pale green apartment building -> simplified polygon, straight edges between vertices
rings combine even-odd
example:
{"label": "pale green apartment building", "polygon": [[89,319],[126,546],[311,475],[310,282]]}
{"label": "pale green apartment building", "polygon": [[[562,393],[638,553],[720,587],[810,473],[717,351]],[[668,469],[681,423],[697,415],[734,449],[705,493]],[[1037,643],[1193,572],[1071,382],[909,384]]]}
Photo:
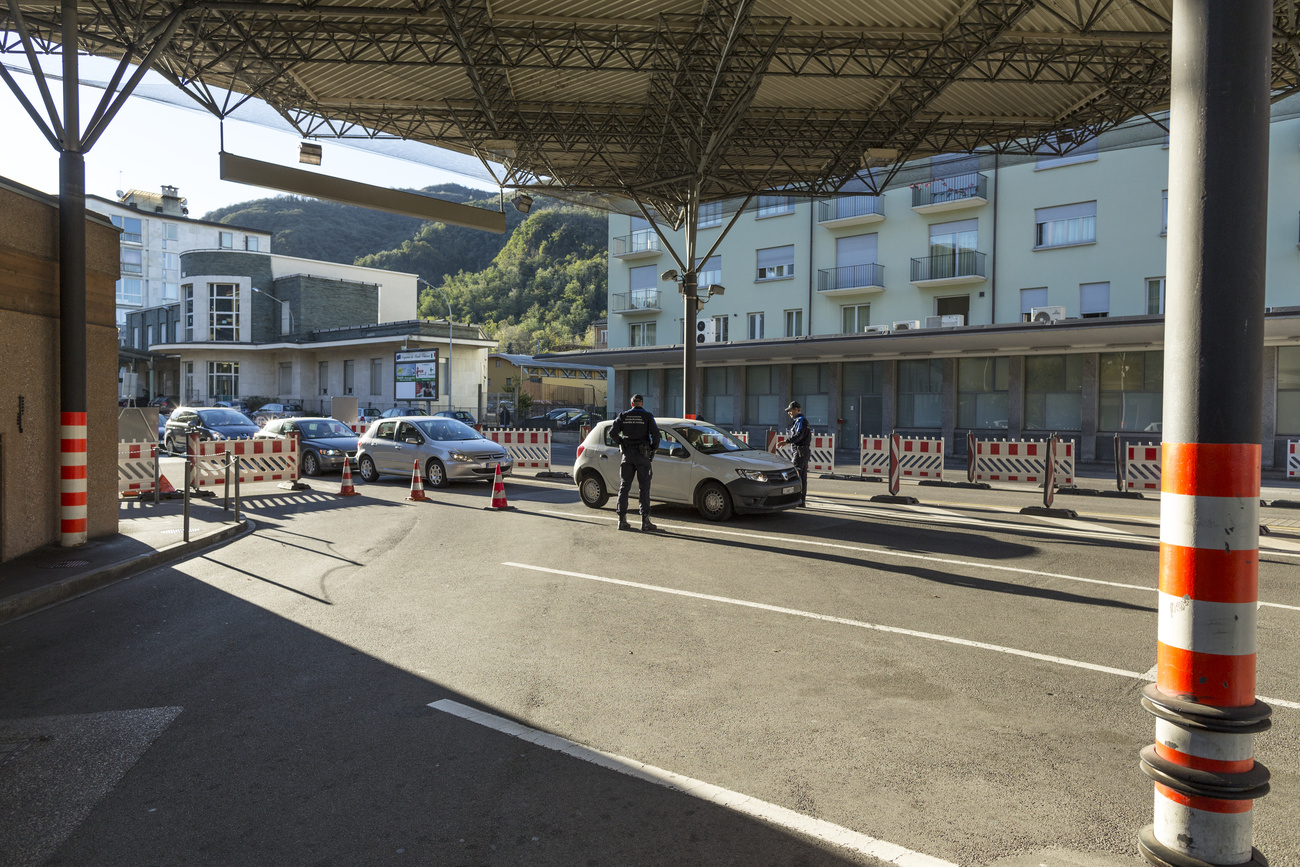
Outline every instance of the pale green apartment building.
{"label": "pale green apartment building", "polygon": [[[786,426],[784,407],[791,398],[801,401],[817,430],[839,434],[841,447],[854,447],[860,434],[943,434],[950,455],[964,453],[967,430],[981,437],[1043,436],[1052,431],[1076,441],[1080,460],[1111,460],[1116,432],[1125,442],[1160,440],[1164,334],[1168,140],[1162,128],[1150,123],[1127,126],[1078,147],[1070,156],[1049,158],[948,157],[908,164],[883,196],[846,195],[831,199],[771,197],[753,201],[738,218],[698,277],[726,288],[700,308],[698,400],[703,418],[732,428],[756,431]],[[610,218],[608,349],[585,353],[584,361],[612,367],[611,407],[623,408],[630,393],[641,392],[659,415],[681,414],[683,303],[676,284],[659,276],[676,265],[646,221],[617,213]],[[1290,100],[1276,107],[1271,136],[1263,450],[1265,467],[1284,467],[1286,442],[1300,433],[1300,101]],[[717,203],[701,209],[698,252],[706,252],[729,222],[738,203]],[[684,232],[665,232],[675,250],[684,251]]]}

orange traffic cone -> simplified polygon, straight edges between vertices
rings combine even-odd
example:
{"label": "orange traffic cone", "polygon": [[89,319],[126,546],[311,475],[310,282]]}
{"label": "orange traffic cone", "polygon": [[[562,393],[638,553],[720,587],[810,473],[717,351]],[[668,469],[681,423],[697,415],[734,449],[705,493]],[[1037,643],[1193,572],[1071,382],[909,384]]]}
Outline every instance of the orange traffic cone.
{"label": "orange traffic cone", "polygon": [[410,494],[406,499],[408,501],[426,502],[430,500],[425,494],[418,460],[415,460]]}
{"label": "orange traffic cone", "polygon": [[494,479],[491,505],[484,510],[504,510],[514,508],[507,505],[504,483],[500,464],[497,464]]}
{"label": "orange traffic cone", "polygon": [[349,496],[353,496],[358,494],[354,487],[350,471],[350,459],[345,457],[340,490],[337,495],[341,497]]}
{"label": "orange traffic cone", "polygon": [[159,486],[158,490],[160,494],[176,493],[177,492],[173,485],[166,479],[165,475],[160,475]]}

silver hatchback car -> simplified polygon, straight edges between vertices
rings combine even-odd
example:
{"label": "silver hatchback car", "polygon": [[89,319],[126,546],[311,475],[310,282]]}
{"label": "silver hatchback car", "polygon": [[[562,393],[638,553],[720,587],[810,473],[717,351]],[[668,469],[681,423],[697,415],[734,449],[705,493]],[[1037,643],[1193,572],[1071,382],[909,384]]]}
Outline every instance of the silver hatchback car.
{"label": "silver hatchback car", "polygon": [[451,481],[493,479],[498,464],[504,476],[512,473],[513,462],[505,447],[488,439],[456,419],[424,416],[380,418],[357,441],[357,471],[363,481],[374,482],[383,474],[410,476],[417,462],[427,486],[443,487]]}

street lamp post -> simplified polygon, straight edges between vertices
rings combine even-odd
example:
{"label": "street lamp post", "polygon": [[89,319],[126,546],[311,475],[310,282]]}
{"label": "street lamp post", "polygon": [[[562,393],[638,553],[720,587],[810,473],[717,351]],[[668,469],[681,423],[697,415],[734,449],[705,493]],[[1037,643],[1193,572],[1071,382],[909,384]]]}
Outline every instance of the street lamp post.
{"label": "street lamp post", "polygon": [[253,292],[263,295],[268,298],[281,304],[287,314],[289,323],[289,333],[291,334],[295,331],[294,326],[291,306],[289,302],[278,298],[256,287],[251,287]]}
{"label": "street lamp post", "polygon": [[422,278],[417,277],[417,281],[423,284],[438,293],[447,305],[448,313],[448,335],[447,388],[448,410],[452,409],[454,405],[452,398],[452,376],[454,347],[452,317],[452,309],[448,297],[439,287],[434,286]]}

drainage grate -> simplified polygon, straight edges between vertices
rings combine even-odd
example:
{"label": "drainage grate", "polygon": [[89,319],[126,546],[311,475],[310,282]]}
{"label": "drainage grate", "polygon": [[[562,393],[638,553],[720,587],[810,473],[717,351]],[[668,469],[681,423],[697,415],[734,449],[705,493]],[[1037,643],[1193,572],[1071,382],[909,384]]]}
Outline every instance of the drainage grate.
{"label": "drainage grate", "polygon": [[66,568],[82,567],[90,565],[90,561],[80,560],[68,560],[44,565],[43,568],[51,569]]}

